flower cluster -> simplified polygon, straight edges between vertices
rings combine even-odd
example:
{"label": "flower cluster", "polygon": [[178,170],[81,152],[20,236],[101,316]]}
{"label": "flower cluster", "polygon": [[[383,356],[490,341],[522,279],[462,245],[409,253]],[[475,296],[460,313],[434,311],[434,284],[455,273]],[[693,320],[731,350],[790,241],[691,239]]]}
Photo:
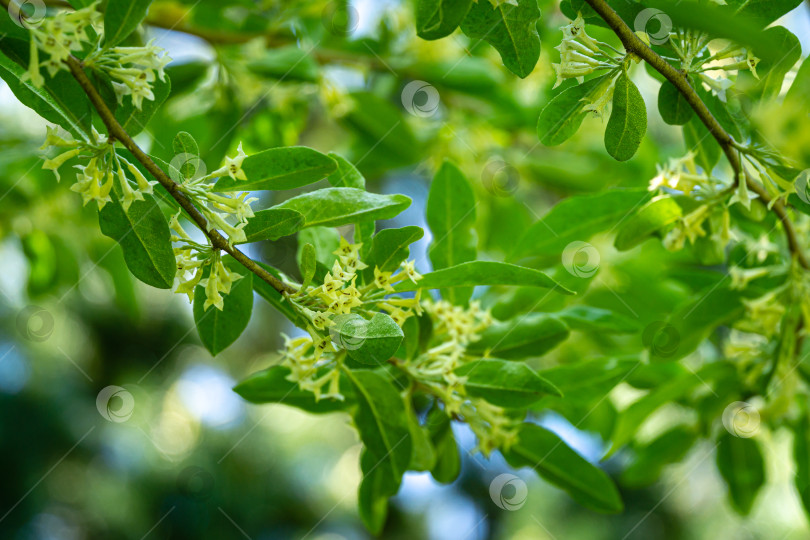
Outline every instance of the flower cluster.
{"label": "flower cluster", "polygon": [[[93,130],[92,135],[93,142],[78,141],[66,134],[62,135],[54,128],[48,127],[45,141],[41,149],[45,150],[50,147],[63,149],[70,148],[54,157],[45,159],[42,168],[52,170],[59,181],[59,168],[69,160],[80,156],[88,159],[86,164],[74,166],[78,170],[76,182],[71,186],[71,190],[80,194],[85,205],[91,201],[95,201],[101,210],[111,199],[112,192],[118,193],[118,200],[126,212],[134,201],[144,201],[144,194],[152,194],[155,181],[148,181],[139,169],[122,157],[115,153],[112,143],[105,141],[103,137]],[[118,189],[113,188],[117,181]]]}
{"label": "flower cluster", "polygon": [[[39,69],[45,67],[50,77],[55,76],[57,72],[65,67],[63,62],[75,51],[81,50],[83,42],[88,42],[88,35],[87,30],[95,28],[101,21],[101,16],[97,9],[97,1],[89,6],[75,11],[61,11],[52,17],[43,20],[42,24],[30,29],[30,41],[29,68],[23,79],[28,80],[36,87],[41,87],[45,82]],[[40,61],[40,50],[47,54],[47,58]]]}
{"label": "flower cluster", "polygon": [[[118,103],[122,103],[123,97],[130,96],[134,107],[140,110],[144,99],[154,101],[153,84],[156,79],[165,80],[164,68],[172,59],[151,42],[143,47],[98,47],[103,28],[101,15],[98,10],[98,1],[88,6],[74,11],[60,11],[37,26],[30,29],[29,67],[24,77],[36,87],[46,84],[40,70],[44,66],[51,78],[61,70],[66,69],[65,62],[74,51],[81,51],[86,42],[94,48],[82,61],[85,67],[103,72],[110,77]],[[40,60],[40,51],[48,55],[44,60]]]}

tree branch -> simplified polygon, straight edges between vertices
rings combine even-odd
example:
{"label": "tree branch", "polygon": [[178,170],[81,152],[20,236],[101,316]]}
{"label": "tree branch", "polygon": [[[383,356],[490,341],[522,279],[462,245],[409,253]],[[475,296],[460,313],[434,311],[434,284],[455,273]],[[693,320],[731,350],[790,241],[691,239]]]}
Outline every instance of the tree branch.
{"label": "tree branch", "polygon": [[85,73],[80,60],[75,57],[71,56],[65,61],[74,77],[87,95],[91,103],[98,113],[108,130],[108,136],[120,142],[134,156],[180,205],[207,236],[210,240],[213,247],[229,254],[251,272],[280,292],[294,293],[295,289],[274,276],[261,266],[235,247],[229,245],[227,239],[214,229],[209,231],[207,220],[188,198],[180,191],[179,187],[147,154],[143,152],[119,123]]}
{"label": "tree branch", "polygon": [[[733,170],[735,184],[742,180],[746,182],[749,189],[757,194],[764,204],[769,205],[772,201],[764,186],[749,178],[743,173],[737,142],[719,123],[692,87],[686,73],[675,68],[644,43],[605,0],[585,0],[618,36],[628,53],[632,53],[645,61],[677,88],[721,147]],[[810,264],[804,255],[799,245],[793,225],[783,204],[778,200],[773,203],[772,208],[782,223],[790,250],[804,269],[810,269]]]}

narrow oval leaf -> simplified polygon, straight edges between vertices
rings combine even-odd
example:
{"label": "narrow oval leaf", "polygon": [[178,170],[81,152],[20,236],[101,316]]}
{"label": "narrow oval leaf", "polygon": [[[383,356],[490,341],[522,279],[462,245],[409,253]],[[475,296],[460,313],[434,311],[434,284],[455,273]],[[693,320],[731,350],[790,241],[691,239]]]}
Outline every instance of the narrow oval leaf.
{"label": "narrow oval leaf", "polygon": [[465,378],[464,387],[468,395],[482,398],[495,405],[507,408],[517,408],[528,407],[547,395],[562,396],[561,392],[551,383],[525,364],[497,359],[482,359],[467,363],[455,370],[455,374]]}
{"label": "narrow oval leaf", "polygon": [[583,458],[573,450],[556,434],[537,425],[526,423],[520,429],[518,442],[504,452],[504,456],[512,467],[531,467],[544,479],[564,490],[576,501],[586,507],[599,512],[608,513],[620,513],[624,507],[616,486],[606,473]]}
{"label": "narrow oval leaf", "polygon": [[636,152],[646,132],[647,126],[646,106],[636,85],[623,72],[616,81],[613,97],[613,108],[605,132],[605,146],[609,154],[619,161],[629,160]]}
{"label": "narrow oval leaf", "polygon": [[473,0],[416,0],[416,27],[417,35],[423,39],[430,40],[440,39],[451,34],[459,25],[469,11]]}
{"label": "narrow oval leaf", "polygon": [[[426,207],[426,219],[433,237],[428,253],[434,269],[438,270],[474,260],[477,254],[477,237],[475,232],[476,210],[477,205],[472,187],[457,166],[448,161],[444,161],[437,172],[431,184]],[[473,292],[471,288],[448,291],[446,298],[456,304],[465,304]]]}
{"label": "narrow oval leaf", "polygon": [[388,511],[388,499],[397,493],[401,481],[396,480],[389,463],[377,461],[369,451],[365,450],[361,454],[361,469],[363,477],[358,489],[358,512],[362,522],[372,534],[379,535],[384,527]]}
{"label": "narrow oval leaf", "polygon": [[246,243],[256,242],[263,240],[276,240],[281,237],[291,235],[297,232],[303,227],[305,220],[304,216],[296,210],[276,208],[257,211],[253,217],[249,219],[243,230],[246,236]]}
{"label": "narrow oval leaf", "polygon": [[221,177],[216,184],[216,190],[222,192],[252,190],[285,190],[304,186],[322,180],[332,173],[337,169],[337,165],[332,158],[308,147],[284,147],[273,148],[245,157],[242,163],[242,169],[248,180],[236,180],[228,176]]}
{"label": "narrow oval leaf", "polygon": [[660,88],[658,96],[658,106],[659,112],[664,122],[670,125],[684,125],[693,117],[693,110],[681,92],[670,81],[665,81]]}
{"label": "narrow oval leaf", "polygon": [[303,227],[319,226],[324,227],[336,227],[362,221],[389,219],[395,217],[411,204],[411,198],[400,194],[386,195],[371,193],[355,188],[341,187],[339,188],[326,188],[303,194],[288,200],[274,208],[295,210],[304,216],[305,220]]}
{"label": "narrow oval leaf", "polygon": [[625,221],[619,229],[613,245],[620,251],[626,251],[641,243],[654,233],[674,222],[682,216],[682,209],[672,197],[664,196],[649,202],[636,213]]}
{"label": "narrow oval leaf", "polygon": [[402,475],[406,471],[411,459],[412,441],[402,398],[393,382],[374,371],[369,370],[347,371],[349,379],[354,384],[357,407],[353,413],[354,423],[368,452],[392,477],[390,481],[397,486]]}
{"label": "narrow oval leaf", "polygon": [[683,126],[683,132],[686,148],[696,154],[696,162],[700,166],[707,172],[711,172],[719,160],[721,155],[721,148],[708,130],[698,117],[694,117]]}
{"label": "narrow oval leaf", "polygon": [[724,431],[717,440],[716,461],[717,467],[728,487],[728,494],[731,505],[738,514],[745,516],[750,513],[757,496],[765,481],[765,473],[764,460],[758,443],[755,438],[741,438]]}
{"label": "narrow oval leaf", "polygon": [[[254,291],[274,307],[283,315],[294,324],[299,325],[304,324],[300,319],[299,314],[294,310],[289,302],[273,287],[262,279],[256,278],[252,280]],[[262,267],[275,277],[281,280],[282,276],[278,270],[262,262],[256,262]]]}
{"label": "narrow oval leaf", "polygon": [[[197,286],[194,292],[193,311],[195,323],[202,343],[214,356],[232,344],[241,334],[249,323],[253,305],[253,275],[232,258],[228,257],[223,260],[230,271],[239,273],[243,276],[234,282],[229,293],[223,295],[223,309],[219,310],[214,305],[204,309],[206,298],[205,289],[201,286]],[[207,277],[208,269],[203,276]]]}
{"label": "narrow oval leaf", "polygon": [[488,1],[476,1],[460,25],[462,30],[469,38],[487,41],[498,51],[505,66],[521,78],[527,77],[533,70],[539,58],[541,44],[536,24],[541,15],[536,0],[517,0],[517,3],[498,2],[494,5]]}
{"label": "narrow oval leaf", "polygon": [[440,483],[449,484],[456,480],[460,473],[461,467],[461,458],[460,451],[455,439],[449,417],[435,405],[428,412],[426,426],[429,430],[436,457],[436,462],[430,473],[434,479]]}
{"label": "narrow oval leaf", "polygon": [[104,30],[105,40],[104,47],[109,48],[118,45],[134,31],[145,17],[152,0],[108,0],[104,14]]}
{"label": "narrow oval leaf", "polygon": [[383,313],[375,313],[371,320],[367,320],[357,314],[338,315],[333,320],[335,324],[329,327],[332,339],[337,346],[346,350],[350,358],[362,364],[376,367],[383,365],[395,354],[404,337],[402,330],[391,317]]}
{"label": "narrow oval leaf", "polygon": [[586,104],[583,100],[592,92],[596,90],[603,81],[605,77],[598,77],[564,90],[547,103],[540,114],[537,125],[537,132],[541,143],[547,146],[555,146],[561,144],[575,134],[579,128],[587,113],[583,110]]}
{"label": "narrow oval leaf", "polygon": [[467,353],[475,355],[490,356],[507,359],[521,359],[540,356],[553,348],[567,338],[569,334],[569,329],[560,319],[552,315],[541,313],[537,313],[516,317],[505,322],[495,322],[481,334],[481,338],[467,347]]}
{"label": "narrow oval leaf", "polygon": [[302,288],[308,287],[315,275],[317,263],[316,252],[314,245],[306,242],[301,250],[301,254],[299,268],[302,278]]}
{"label": "narrow oval leaf", "polygon": [[441,289],[459,287],[469,287],[481,285],[498,286],[522,286],[548,288],[555,289],[564,294],[574,294],[545,274],[537,270],[506,263],[490,261],[472,261],[426,274],[415,283],[409,280],[403,281],[395,285],[395,290],[399,292],[421,289]]}
{"label": "narrow oval leaf", "polygon": [[810,515],[810,419],[806,413],[799,418],[794,427],[794,436],[793,455],[795,463],[795,479],[794,483],[806,515]]}
{"label": "narrow oval leaf", "polygon": [[309,52],[295,45],[291,45],[267,50],[257,59],[250,62],[246,65],[250,71],[259,75],[273,79],[289,81],[317,82],[320,70],[317,62]]}
{"label": "narrow oval leaf", "polygon": [[125,212],[118,200],[120,187],[117,182],[114,186],[115,195],[99,212],[99,225],[103,234],[116,240],[121,246],[127,266],[135,277],[147,284],[162,289],[171,288],[176,272],[176,264],[171,242],[168,224],[156,201],[152,195],[144,194],[144,201],[134,201]]}
{"label": "narrow oval leaf", "polygon": [[578,305],[569,307],[556,313],[571,329],[596,332],[611,331],[618,333],[630,333],[638,331],[640,327],[639,322],[619,314],[613,311],[586,305]]}
{"label": "narrow oval leaf", "polygon": [[235,386],[233,390],[246,400],[252,403],[262,404],[267,403],[279,403],[295,407],[313,413],[324,413],[348,409],[353,404],[351,388],[347,381],[341,380],[341,393],[347,398],[343,401],[332,399],[326,399],[316,400],[312,392],[301,390],[297,383],[288,380],[290,369],[284,366],[277,365],[253,374]]}

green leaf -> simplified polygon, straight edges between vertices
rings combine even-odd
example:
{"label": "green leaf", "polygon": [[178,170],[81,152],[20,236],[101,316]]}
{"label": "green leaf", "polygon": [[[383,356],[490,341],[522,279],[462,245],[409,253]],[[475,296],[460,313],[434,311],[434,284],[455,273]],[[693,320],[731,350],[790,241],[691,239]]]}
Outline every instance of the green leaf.
{"label": "green leaf", "polygon": [[536,26],[540,13],[536,0],[518,0],[517,5],[501,2],[496,6],[487,1],[474,2],[468,13],[461,23],[461,29],[469,38],[487,41],[498,51],[505,66],[521,78],[527,77],[533,70],[539,58],[540,50],[540,39]]}
{"label": "green leaf", "polygon": [[308,243],[314,246],[315,252],[316,267],[314,279],[320,281],[324,279],[326,272],[330,271],[337,256],[334,252],[339,248],[340,240],[340,235],[336,229],[328,227],[312,227],[300,231],[298,235],[298,247],[296,258],[300,268],[303,262],[303,248]]}
{"label": "green leaf", "polygon": [[624,223],[618,230],[614,243],[615,248],[621,251],[625,251],[631,249],[644,241],[651,235],[678,220],[683,214],[681,207],[672,197],[662,196],[651,201],[645,205],[636,213],[628,219]]}
{"label": "green leaf", "polygon": [[104,47],[107,48],[113,47],[119,44],[131,34],[140,24],[145,17],[152,0],[108,0],[104,14],[104,30],[105,40]]}
{"label": "green leaf", "polygon": [[556,434],[537,425],[525,423],[520,429],[518,442],[503,454],[507,462],[514,467],[530,467],[546,480],[564,490],[576,501],[586,507],[599,512],[608,513],[620,513],[624,507],[615,484],[605,472],[588,462],[568,446]]}
{"label": "green leaf", "polygon": [[801,4],[801,0],[727,0],[726,5],[734,12],[735,16],[746,16],[751,18],[762,26],[766,26],[793,10]]}
{"label": "green leaf", "polygon": [[632,333],[638,331],[640,325],[637,321],[628,318],[613,311],[585,305],[576,305],[555,313],[559,318],[564,321],[569,328],[576,330],[595,332],[601,332],[606,330],[621,333]]}
{"label": "green leaf", "polygon": [[423,237],[424,233],[421,227],[413,226],[408,227],[383,229],[373,237],[371,249],[366,261],[370,268],[378,267],[382,272],[395,271],[403,261],[407,259],[410,250],[409,246]]}
{"label": "green leaf", "polygon": [[266,49],[259,58],[248,63],[247,68],[252,72],[268,78],[289,81],[317,82],[320,74],[318,63],[309,52],[293,45],[270,49]]}
{"label": "green leaf", "polygon": [[545,274],[537,270],[505,263],[490,261],[472,261],[426,274],[415,283],[409,280],[401,281],[393,287],[399,292],[421,289],[449,289],[457,287],[470,287],[480,285],[503,286],[525,286],[555,289],[564,294],[574,294]]}
{"label": "green leaf", "polygon": [[555,146],[561,144],[575,134],[587,114],[584,110],[586,103],[582,100],[598,90],[601,84],[607,80],[605,77],[598,77],[566,89],[553,98],[542,110],[537,123],[537,132],[541,143],[547,146]]}
{"label": "green leaf", "polygon": [[[197,286],[194,291],[193,311],[195,323],[202,343],[209,351],[214,356],[232,344],[241,334],[249,323],[253,305],[253,274],[229,256],[222,260],[231,271],[238,273],[243,276],[232,284],[231,291],[227,294],[223,294],[223,310],[219,310],[214,305],[204,309],[206,298],[205,289],[201,286]],[[204,273],[204,277],[208,276],[210,266]]]}
{"label": "green leaf", "polygon": [[605,146],[609,154],[619,161],[629,160],[637,151],[646,132],[647,126],[647,119],[646,106],[640,92],[636,86],[624,72],[616,80],[613,98],[613,108],[605,132]]}
{"label": "green leaf", "polygon": [[406,410],[412,441],[412,454],[408,469],[416,471],[429,471],[435,466],[436,460],[436,455],[433,447],[428,429],[420,424],[412,405],[406,402]]}
{"label": "green leaf", "polygon": [[320,226],[325,227],[337,227],[362,221],[389,219],[395,217],[409,206],[412,200],[408,197],[400,194],[384,195],[367,192],[361,189],[345,187],[335,187],[322,189],[300,195],[274,207],[294,210],[304,215],[305,220],[304,227]]}
{"label": "green leaf", "polygon": [[[172,144],[172,148],[175,155],[195,156],[199,159],[200,153],[196,140],[189,132],[181,131],[176,134]],[[197,173],[198,168],[196,161],[197,160],[187,159],[182,162],[179,172],[184,179],[191,178]]]}
{"label": "green leaf", "polygon": [[550,256],[560,257],[566,246],[573,241],[584,241],[597,233],[612,229],[619,225],[636,209],[652,196],[647,190],[629,190],[611,189],[594,195],[573,196],[566,199],[555,206],[542,218],[528,229],[519,241],[511,258]]}
{"label": "green leaf", "polygon": [[355,168],[355,166],[341,156],[335,153],[329,153],[327,156],[334,160],[337,166],[336,170],[329,175],[327,179],[332,186],[337,187],[348,187],[352,188],[365,189],[365,179],[361,173]]}
{"label": "green leaf", "polygon": [[416,28],[417,34],[421,39],[432,40],[439,39],[449,35],[456,29],[470,10],[472,0],[416,0]]}
{"label": "green leaf", "polygon": [[0,76],[18,100],[24,105],[32,109],[48,121],[58,125],[77,137],[81,137],[86,131],[85,126],[89,125],[90,115],[90,110],[86,108],[86,118],[75,115],[83,109],[65,108],[65,101],[59,102],[47,90],[48,86],[41,88],[35,88],[30,81],[23,81],[22,76],[28,71],[4,55],[0,54]]}
{"label": "green leaf", "polygon": [[152,84],[152,89],[155,100],[142,100],[141,109],[136,109],[133,104],[131,98],[125,97],[122,104],[116,108],[114,115],[123,128],[132,136],[141,132],[146,126],[151,118],[164,102],[171,92],[171,84],[170,80],[167,76],[164,81],[157,79]]}
{"label": "green leaf", "polygon": [[781,26],[767,28],[763,33],[771,40],[779,44],[777,49],[780,53],[777,60],[763,59],[757,67],[761,79],[756,88],[761,89],[763,98],[768,99],[777,97],[780,93],[785,76],[800,59],[802,51],[800,40],[792,32]]}
{"label": "green leaf", "polygon": [[[300,324],[300,317],[287,300],[273,287],[262,279],[256,278],[253,281],[253,287],[255,292],[273,306],[289,320],[295,324]],[[262,267],[278,279],[282,278],[281,274],[274,268],[262,262],[256,262]]]}
{"label": "green leaf", "polygon": [[745,516],[750,513],[756,498],[765,481],[765,472],[763,456],[755,438],[741,438],[724,432],[719,436],[716,454],[716,462],[718,470],[728,486],[728,493],[731,505],[738,514]]}
{"label": "green leaf", "polygon": [[449,417],[440,409],[435,404],[428,413],[426,421],[426,426],[430,432],[431,440],[436,456],[436,461],[431,473],[436,481],[446,484],[452,483],[459,476],[461,468],[461,460],[460,451],[455,439]]}
{"label": "green leaf", "polygon": [[382,531],[387,517],[388,507],[388,499],[397,493],[400,484],[400,480],[395,480],[390,464],[386,462],[378,462],[369,451],[364,450],[361,454],[361,469],[363,477],[358,490],[358,512],[362,522],[372,534],[379,535]]}
{"label": "green leaf", "polygon": [[355,154],[363,157],[364,167],[385,170],[407,165],[419,161],[421,157],[420,145],[404,118],[402,112],[388,101],[372,92],[354,92],[349,95],[352,107],[343,120],[354,133],[357,140]]}
{"label": "green leaf", "polygon": [[302,288],[307,287],[311,282],[315,274],[317,262],[314,244],[306,243],[302,246],[299,268],[302,278]]}
{"label": "green leaf", "polygon": [[308,147],[284,147],[270,149],[245,157],[242,163],[242,169],[248,180],[236,180],[228,176],[221,177],[216,183],[216,190],[221,192],[253,190],[283,190],[301,187],[322,180],[332,173],[337,169],[337,165],[332,158]]}
{"label": "green leaf", "polygon": [[[477,256],[475,226],[477,205],[472,187],[459,169],[449,161],[444,161],[435,175],[430,187],[426,208],[426,219],[433,238],[428,253],[434,269],[438,270],[474,260]],[[446,298],[456,304],[465,304],[473,292],[471,288],[448,290]]]}
{"label": "green leaf", "polygon": [[276,240],[282,237],[291,235],[299,231],[304,225],[305,219],[303,215],[294,210],[278,208],[271,208],[256,212],[254,217],[248,219],[247,223],[243,230],[246,236],[246,243],[256,242],[263,240]]}
{"label": "green leaf", "polygon": [[162,289],[171,289],[176,272],[176,263],[170,239],[170,232],[167,221],[153,196],[144,193],[144,201],[134,201],[126,212],[117,200],[121,196],[119,184],[115,182],[113,200],[107,203],[99,212],[99,224],[102,233],[118,242],[121,246],[127,266],[135,277],[147,284]]}
{"label": "green leaf", "polygon": [[497,406],[508,408],[525,408],[530,406],[546,395],[562,396],[561,392],[551,383],[539,375],[526,364],[495,359],[480,359],[465,364],[453,372],[458,376],[467,378],[464,387],[468,395],[482,398]]}
{"label": "green leaf", "polygon": [[335,316],[333,320],[335,324],[329,328],[334,343],[341,348],[346,349],[348,356],[359,363],[375,367],[383,365],[395,354],[404,337],[402,330],[391,317],[383,313],[375,313],[370,321],[355,313]]}
{"label": "green leaf", "polygon": [[621,474],[621,483],[627,486],[635,488],[647,487],[657,481],[666,465],[680,461],[697,441],[697,432],[692,428],[684,426],[678,426],[661,435],[647,445],[635,449],[635,460]]}
{"label": "green leaf", "polygon": [[398,485],[401,477],[407,469],[411,459],[412,441],[403,402],[398,390],[391,381],[375,371],[368,370],[346,371],[355,388],[355,398],[358,406],[353,413],[354,423],[368,452],[378,466],[382,466],[392,484]]}
{"label": "green leaf", "polygon": [[233,390],[244,399],[252,403],[262,404],[267,403],[278,403],[295,407],[313,413],[325,413],[347,409],[353,404],[351,394],[346,395],[351,388],[341,379],[341,393],[346,396],[346,400],[328,399],[315,400],[314,394],[300,389],[297,383],[287,380],[291,372],[288,367],[277,365],[253,374],[235,386]]}
{"label": "green leaf", "polygon": [[482,332],[480,340],[472,343],[467,348],[468,354],[490,356],[507,359],[522,359],[530,357],[537,357],[552,349],[567,338],[569,334],[569,329],[560,319],[552,315],[541,313],[536,313],[517,317],[504,322],[496,322]]}
{"label": "green leaf", "polygon": [[793,455],[795,463],[795,485],[799,495],[805,514],[810,515],[810,419],[805,411],[794,426],[794,438]]}
{"label": "green leaf", "polygon": [[559,389],[568,400],[585,400],[593,396],[604,396],[620,382],[626,379],[639,365],[639,359],[619,358],[601,358],[597,359],[576,362],[541,371],[540,375],[547,379]]}
{"label": "green leaf", "polygon": [[666,81],[661,84],[658,96],[658,106],[659,112],[664,122],[670,125],[684,125],[693,117],[693,110],[681,92],[670,81]]}
{"label": "green leaf", "polygon": [[691,151],[696,153],[696,162],[700,166],[707,172],[711,172],[719,160],[721,154],[721,150],[718,144],[706,127],[696,115],[683,126],[683,133],[687,151]]}

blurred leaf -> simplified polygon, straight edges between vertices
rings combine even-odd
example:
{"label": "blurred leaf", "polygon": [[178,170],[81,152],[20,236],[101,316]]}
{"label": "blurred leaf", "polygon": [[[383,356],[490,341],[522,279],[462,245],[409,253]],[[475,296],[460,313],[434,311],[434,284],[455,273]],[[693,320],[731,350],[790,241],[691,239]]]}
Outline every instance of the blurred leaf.
{"label": "blurred leaf", "polygon": [[612,331],[619,333],[632,333],[638,331],[640,326],[638,322],[612,311],[591,306],[583,305],[575,305],[567,308],[555,314],[573,330],[600,332],[605,330]]}
{"label": "blurred leaf", "polygon": [[651,235],[681,218],[683,213],[680,205],[672,198],[667,195],[653,200],[639,209],[639,211],[626,220],[618,230],[614,243],[615,248],[622,252],[633,248],[645,240]]}
{"label": "blurred leaf", "polygon": [[265,77],[287,81],[317,82],[320,74],[318,63],[312,56],[310,51],[305,51],[294,45],[266,50],[261,57],[248,63],[247,67],[252,72]]}
{"label": "blurred leaf", "polygon": [[723,431],[718,438],[717,443],[716,461],[717,467],[728,487],[728,494],[730,502],[735,511],[744,517],[750,513],[757,495],[765,482],[765,474],[764,461],[758,444],[755,438],[741,438]]}
{"label": "blurred leaf", "polygon": [[440,483],[448,484],[454,482],[459,475],[461,468],[461,460],[460,451],[455,439],[449,417],[444,412],[434,405],[427,414],[426,427],[430,430],[431,439],[436,455],[436,462],[431,471],[433,478]]}
{"label": "blurred leaf", "polygon": [[490,356],[513,360],[524,360],[528,358],[540,356],[552,349],[567,338],[569,334],[569,329],[559,318],[548,314],[539,313],[519,316],[504,322],[495,322],[481,333],[481,339],[472,343],[467,348],[468,354]]}
{"label": "blurred leaf", "polygon": [[695,429],[685,426],[678,426],[667,431],[643,447],[635,448],[635,459],[623,472],[621,476],[621,483],[632,488],[646,487],[657,481],[666,465],[680,461],[692,447],[698,438]]}
{"label": "blurred leaf", "polygon": [[662,83],[658,95],[658,109],[663,120],[670,125],[684,125],[693,117],[693,110],[681,92],[671,82],[667,81]]}
{"label": "blurred leaf", "polygon": [[530,467],[546,480],[564,490],[576,501],[586,507],[599,512],[608,513],[620,513],[624,507],[620,496],[613,482],[605,472],[586,461],[554,433],[534,424],[523,424],[519,434],[519,441],[508,450],[503,455],[512,467]]}
{"label": "blurred leaf", "polygon": [[122,127],[129,135],[133,136],[141,132],[149,122],[153,116],[170,94],[171,90],[171,80],[166,76],[165,81],[157,80],[152,83],[152,89],[154,96],[153,100],[144,99],[141,105],[141,109],[137,109],[133,104],[131,97],[125,97],[122,104],[115,109],[115,117]]}
{"label": "blurred leaf", "polygon": [[[433,238],[428,253],[434,269],[438,270],[474,260],[477,253],[476,245],[477,238],[474,230],[477,204],[474,193],[469,183],[457,166],[448,161],[444,161],[437,172],[430,186],[426,209],[426,219]],[[455,289],[446,292],[446,298],[455,304],[465,304],[473,292],[471,288]]]}
{"label": "blurred leaf", "polygon": [[583,100],[597,90],[608,79],[604,76],[592,79],[566,89],[549,101],[543,109],[538,119],[537,128],[538,137],[545,146],[555,146],[561,144],[576,133],[587,114],[583,109],[586,104]]}

